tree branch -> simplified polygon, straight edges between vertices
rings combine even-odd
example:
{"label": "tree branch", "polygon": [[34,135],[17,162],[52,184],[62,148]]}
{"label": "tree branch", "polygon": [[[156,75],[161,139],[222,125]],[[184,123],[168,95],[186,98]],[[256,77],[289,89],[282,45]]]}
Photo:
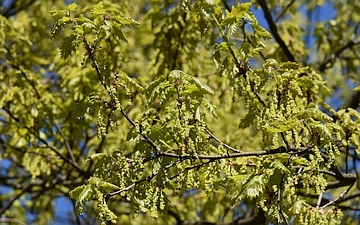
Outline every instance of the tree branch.
{"label": "tree branch", "polygon": [[269,9],[267,5],[265,0],[257,0],[263,11],[271,32],[273,35],[276,41],[279,45],[280,47],[283,51],[286,57],[289,61],[296,62],[296,61],[293,55],[288,48],[283,40],[280,36],[278,32],[277,27],[273,19]]}
{"label": "tree branch", "polygon": [[227,154],[219,155],[207,155],[199,154],[195,156],[193,155],[181,155],[173,153],[165,152],[159,152],[158,155],[161,156],[173,158],[186,159],[190,159],[215,160],[231,158],[247,157],[254,156],[258,156],[271,155],[281,153],[287,153],[291,155],[296,155],[301,154],[309,150],[311,148],[306,148],[302,147],[298,149],[290,149],[290,151],[287,150],[286,147],[278,147],[280,148],[269,150],[257,151],[253,152],[249,151],[248,152],[244,151],[240,153]]}

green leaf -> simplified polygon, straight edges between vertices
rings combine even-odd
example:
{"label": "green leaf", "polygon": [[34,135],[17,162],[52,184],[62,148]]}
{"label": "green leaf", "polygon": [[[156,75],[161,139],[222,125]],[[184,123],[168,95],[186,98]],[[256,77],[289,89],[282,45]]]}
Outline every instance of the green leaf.
{"label": "green leaf", "polygon": [[304,206],[305,202],[304,200],[299,200],[297,201],[296,201],[292,207],[292,210],[294,214],[300,214]]}
{"label": "green leaf", "polygon": [[54,19],[58,20],[63,17],[66,16],[67,16],[68,12],[65,10],[52,10],[51,12],[50,10],[50,14]]}
{"label": "green leaf", "polygon": [[75,53],[79,45],[78,40],[78,36],[76,35],[71,35],[67,37],[66,37],[64,41],[61,45],[60,49],[61,55],[61,57],[65,59],[69,56],[71,56],[74,51]]}
{"label": "green leaf", "polygon": [[119,76],[121,79],[125,84],[125,85],[133,88],[138,91],[142,92],[144,88],[138,84],[135,80],[130,77],[129,76],[129,75],[123,72],[121,72],[120,71]]}
{"label": "green leaf", "polygon": [[71,12],[76,12],[77,10],[77,4],[75,3],[71,3],[73,4],[69,4],[67,7],[67,10]]}
{"label": "green leaf", "polygon": [[333,122],[333,120],[330,116],[323,112],[318,109],[314,108],[309,108],[305,110],[299,117],[303,119],[312,118],[316,120],[318,120],[324,122]]}
{"label": "green leaf", "polygon": [[332,134],[329,129],[326,125],[327,124],[313,124],[312,127],[313,128],[318,132],[323,135],[328,139],[331,139],[332,138]]}
{"label": "green leaf", "polygon": [[232,182],[235,182],[235,185],[230,194],[230,200],[232,204],[233,204],[240,199],[243,194],[245,188],[244,185],[245,184],[250,180],[253,175],[249,174],[240,174],[233,177],[229,177]]}
{"label": "green leaf", "polygon": [[172,70],[169,75],[169,81],[172,82],[182,80],[182,76],[183,77],[185,73],[183,71],[179,70]]}
{"label": "green leaf", "polygon": [[[82,190],[78,196],[77,200],[76,201],[75,212],[77,216],[81,215],[83,213],[84,205],[85,203],[91,199],[94,193],[94,191],[92,190],[90,185],[86,185]],[[77,192],[72,195],[76,196],[74,195],[77,194],[78,190]]]}
{"label": "green leaf", "polygon": [[276,160],[273,162],[272,162],[270,167],[272,167],[279,170],[284,173],[289,174],[290,174],[290,170],[282,163]]}
{"label": "green leaf", "polygon": [[264,28],[257,23],[252,23],[252,27],[254,31],[254,33],[258,35],[264,39],[271,39],[272,37],[270,33]]}
{"label": "green leaf", "polygon": [[138,131],[137,133],[135,127],[131,127],[128,133],[127,134],[126,141],[129,141],[134,140],[138,137],[139,137]]}
{"label": "green leaf", "polygon": [[136,202],[139,204],[139,207],[142,212],[146,213],[149,209],[146,205],[145,203],[145,199],[143,199],[141,200],[135,197]]}
{"label": "green leaf", "polygon": [[212,89],[208,86],[207,85],[202,83],[199,78],[196,77],[192,77],[192,78],[199,89],[203,91],[208,94],[214,95],[214,93]]}
{"label": "green leaf", "polygon": [[291,129],[296,126],[300,125],[300,121],[296,119],[292,119],[290,120],[276,120],[269,123],[262,127],[266,130],[266,131],[272,133],[283,132]]}
{"label": "green leaf", "polygon": [[107,13],[103,4],[103,2],[100,2],[96,5],[95,5],[91,11],[92,14],[99,15],[103,15],[107,14]]}
{"label": "green leaf", "polygon": [[226,15],[223,21],[222,22],[222,26],[227,26],[231,24],[239,22],[243,17],[245,12],[247,12],[249,11],[252,4],[251,2],[246,2],[248,3],[241,3],[236,6],[237,7],[232,6],[231,12],[227,11],[226,10]]}
{"label": "green leaf", "polygon": [[252,107],[248,110],[250,111],[242,118],[241,119],[239,124],[239,128],[247,128],[252,124],[253,124],[257,117],[257,116],[254,110],[259,110],[257,109],[258,108]]}
{"label": "green leaf", "polygon": [[121,16],[117,15],[116,15],[112,17],[112,20],[113,22],[118,24],[122,26],[123,27],[128,27],[139,26],[140,24],[138,22],[131,18],[125,18]]}
{"label": "green leaf", "polygon": [[96,162],[100,160],[101,158],[106,157],[106,154],[102,153],[98,153],[94,154],[88,157],[87,161],[92,160],[94,162]]}
{"label": "green leaf", "polygon": [[103,181],[99,181],[98,186],[99,191],[103,192],[101,193],[105,193],[107,194],[112,192],[116,190],[120,190],[120,188],[118,186],[108,182]]}
{"label": "green leaf", "polygon": [[246,191],[246,196],[250,198],[251,199],[258,197],[259,197],[260,194],[263,193],[264,186],[263,179],[263,175],[256,175],[258,176],[254,176],[249,182],[245,184],[244,190]]}
{"label": "green leaf", "polygon": [[112,23],[108,22],[110,21],[105,21],[112,25],[113,35],[115,37],[116,37],[125,42],[128,43],[127,39],[126,38],[121,30],[121,26],[120,24]]}
{"label": "green leaf", "polygon": [[71,18],[67,16],[66,16],[64,17],[63,17],[57,21],[59,25],[65,24],[64,25],[68,22],[71,21]]}
{"label": "green leaf", "polygon": [[301,65],[295,62],[282,62],[284,63],[280,63],[279,68],[282,69],[289,69],[298,70]]}
{"label": "green leaf", "polygon": [[85,187],[85,185],[83,185],[76,187],[76,188],[69,192],[69,194],[70,198],[76,200],[78,198]]}

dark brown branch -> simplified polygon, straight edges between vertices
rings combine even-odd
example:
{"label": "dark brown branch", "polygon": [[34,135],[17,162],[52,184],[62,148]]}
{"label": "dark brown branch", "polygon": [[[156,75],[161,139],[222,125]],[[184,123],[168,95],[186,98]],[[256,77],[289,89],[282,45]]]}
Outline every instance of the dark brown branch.
{"label": "dark brown branch", "polygon": [[173,216],[175,218],[177,225],[182,225],[183,223],[183,222],[178,214],[174,212],[174,211],[170,209],[171,210],[168,210],[169,215]]}
{"label": "dark brown branch", "polygon": [[352,185],[356,182],[357,178],[356,179],[356,174],[347,174],[350,175],[346,177],[342,180],[335,181],[331,182],[328,182],[326,189],[335,189],[340,187],[349,186],[347,185]]}
{"label": "dark brown branch", "polygon": [[165,152],[160,152],[159,155],[160,156],[183,159],[198,159],[207,160],[205,159],[212,160],[216,160],[230,158],[248,157],[253,156],[258,156],[271,155],[281,153],[287,153],[293,155],[301,154],[310,149],[308,148],[292,149],[289,151],[284,147],[278,147],[280,148],[269,150],[257,151],[253,152],[249,151],[250,152],[245,152],[229,154],[217,155],[205,155],[199,154],[195,156],[193,155],[181,155],[173,153]]}
{"label": "dark brown branch", "polygon": [[343,174],[338,167],[334,166],[331,169],[332,173],[333,171],[333,176],[339,181],[329,182],[328,183],[326,189],[332,189],[349,185],[352,186],[357,180],[356,174]]}
{"label": "dark brown branch", "polygon": [[275,39],[278,44],[283,51],[286,57],[289,61],[296,62],[296,61],[293,55],[288,48],[283,40],[280,36],[278,32],[277,27],[273,19],[270,11],[265,0],[258,0],[258,2],[261,7],[263,11],[271,32]]}
{"label": "dark brown branch", "polygon": [[230,13],[231,9],[230,7],[225,0],[222,0],[222,2],[224,6],[226,9],[226,11],[227,9]]}
{"label": "dark brown branch", "polygon": [[359,211],[360,211],[360,206],[352,205],[350,206],[338,206],[339,209],[344,210]]}

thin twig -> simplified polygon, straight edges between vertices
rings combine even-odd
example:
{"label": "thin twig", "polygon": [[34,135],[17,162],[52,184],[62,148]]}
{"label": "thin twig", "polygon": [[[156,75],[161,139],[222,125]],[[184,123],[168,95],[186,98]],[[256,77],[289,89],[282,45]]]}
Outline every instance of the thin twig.
{"label": "thin twig", "polygon": [[207,129],[205,129],[205,132],[213,139],[218,143],[227,149],[238,153],[241,153],[241,151],[230,146],[226,144],[221,141],[215,136]]}
{"label": "thin twig", "polygon": [[337,198],[321,207],[321,209],[323,209],[328,206],[332,205],[336,205],[334,206],[338,205],[348,192],[353,186],[355,184],[353,184],[351,185],[337,197]]}
{"label": "thin twig", "polygon": [[283,9],[280,13],[276,18],[274,22],[277,23],[280,18],[284,15],[287,10],[295,1],[296,0],[291,0]]}
{"label": "thin twig", "polygon": [[72,161],[75,163],[76,163],[75,157],[74,157],[72,149],[68,141],[67,140],[67,139],[62,131],[59,126],[55,123],[54,125],[55,127],[58,131],[62,137],[65,143],[65,145],[67,149]]}

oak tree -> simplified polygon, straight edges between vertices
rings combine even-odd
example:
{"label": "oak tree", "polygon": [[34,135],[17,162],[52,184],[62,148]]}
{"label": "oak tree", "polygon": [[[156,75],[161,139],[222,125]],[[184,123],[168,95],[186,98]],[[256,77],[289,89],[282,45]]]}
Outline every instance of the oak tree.
{"label": "oak tree", "polygon": [[[140,1],[83,1],[10,0],[1,2],[0,33],[0,108],[0,187],[0,222],[15,224],[51,224],[55,222],[82,224],[333,224],[358,224],[360,192],[358,176],[360,145],[360,74],[360,2],[349,0],[330,1],[256,0],[246,2],[218,0]],[[57,200],[61,198],[71,199],[71,214],[56,218]]]}

